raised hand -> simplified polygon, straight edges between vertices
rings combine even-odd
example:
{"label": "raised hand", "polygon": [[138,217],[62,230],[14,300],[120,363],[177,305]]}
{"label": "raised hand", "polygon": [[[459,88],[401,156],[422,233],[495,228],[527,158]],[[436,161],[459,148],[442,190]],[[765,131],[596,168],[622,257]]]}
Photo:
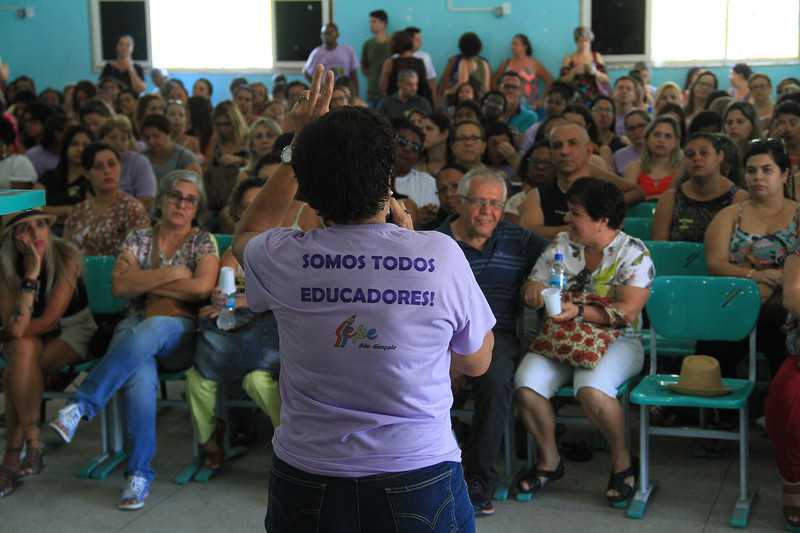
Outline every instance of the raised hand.
{"label": "raised hand", "polygon": [[301,95],[288,115],[286,120],[287,130],[299,133],[307,124],[329,112],[334,83],[334,75],[332,71],[325,71],[324,65],[318,65],[314,71],[310,90],[306,91]]}

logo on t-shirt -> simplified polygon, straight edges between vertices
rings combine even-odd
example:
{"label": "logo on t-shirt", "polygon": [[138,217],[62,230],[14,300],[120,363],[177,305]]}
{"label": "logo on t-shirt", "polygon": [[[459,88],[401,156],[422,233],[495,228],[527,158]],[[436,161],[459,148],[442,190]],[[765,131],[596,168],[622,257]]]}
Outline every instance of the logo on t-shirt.
{"label": "logo on t-shirt", "polygon": [[356,343],[366,341],[372,341],[378,337],[377,329],[362,325],[355,325],[357,315],[354,314],[343,321],[336,329],[336,340],[334,346],[340,348],[347,346],[350,341]]}

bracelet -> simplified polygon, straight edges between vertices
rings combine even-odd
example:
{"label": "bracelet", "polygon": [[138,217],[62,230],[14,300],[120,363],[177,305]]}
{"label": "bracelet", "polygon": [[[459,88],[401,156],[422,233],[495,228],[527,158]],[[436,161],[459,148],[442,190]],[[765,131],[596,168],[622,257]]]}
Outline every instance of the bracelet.
{"label": "bracelet", "polygon": [[22,278],[20,285],[20,290],[23,292],[36,292],[38,289],[38,280],[33,280],[26,278]]}

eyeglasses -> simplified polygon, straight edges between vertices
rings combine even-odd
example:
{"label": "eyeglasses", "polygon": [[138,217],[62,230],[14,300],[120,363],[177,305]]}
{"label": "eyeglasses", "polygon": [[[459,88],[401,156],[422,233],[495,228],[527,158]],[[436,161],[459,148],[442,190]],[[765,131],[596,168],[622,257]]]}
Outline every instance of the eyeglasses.
{"label": "eyeglasses", "polygon": [[642,129],[646,127],[648,123],[643,122],[643,123],[629,125],[625,126],[628,131],[636,131]]}
{"label": "eyeglasses", "polygon": [[183,106],[185,105],[183,101],[178,99],[169,99],[166,104],[169,105],[175,104],[176,105]]}
{"label": "eyeglasses", "polygon": [[764,139],[758,138],[748,141],[748,145],[749,147],[765,145],[772,149],[774,149],[782,152],[786,152],[786,148],[783,139],[779,138],[769,137],[771,138]]}
{"label": "eyeglasses", "polygon": [[395,136],[394,141],[398,147],[407,149],[416,152],[422,151],[423,145],[420,143],[414,142],[404,137],[400,136]]}
{"label": "eyeglasses", "polygon": [[167,194],[167,197],[175,206],[180,207],[182,203],[186,203],[191,207],[197,207],[199,202],[198,198],[190,195],[186,196],[177,191],[172,191]]}
{"label": "eyeglasses", "polygon": [[454,138],[454,142],[479,142],[483,141],[483,137],[478,135],[474,135],[470,136],[455,136]]}
{"label": "eyeglasses", "polygon": [[474,198],[467,196],[462,195],[461,198],[468,203],[471,207],[476,208],[490,207],[494,209],[500,210],[504,208],[506,202],[502,202],[495,200],[490,200],[483,198]]}

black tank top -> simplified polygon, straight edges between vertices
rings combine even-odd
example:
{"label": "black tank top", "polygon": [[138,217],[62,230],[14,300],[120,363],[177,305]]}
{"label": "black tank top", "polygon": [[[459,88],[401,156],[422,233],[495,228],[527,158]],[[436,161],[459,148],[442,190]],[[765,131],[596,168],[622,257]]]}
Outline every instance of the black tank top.
{"label": "black tank top", "polygon": [[675,204],[673,208],[669,237],[669,241],[703,242],[705,231],[716,214],[725,207],[730,206],[738,189],[735,185],[718,197],[705,201],[700,201],[690,198],[683,192],[682,187],[677,187],[675,195]]}
{"label": "black tank top", "polygon": [[544,216],[544,226],[561,226],[565,224],[564,218],[568,211],[567,200],[566,193],[562,192],[558,186],[557,181],[538,187],[541,208]]}

